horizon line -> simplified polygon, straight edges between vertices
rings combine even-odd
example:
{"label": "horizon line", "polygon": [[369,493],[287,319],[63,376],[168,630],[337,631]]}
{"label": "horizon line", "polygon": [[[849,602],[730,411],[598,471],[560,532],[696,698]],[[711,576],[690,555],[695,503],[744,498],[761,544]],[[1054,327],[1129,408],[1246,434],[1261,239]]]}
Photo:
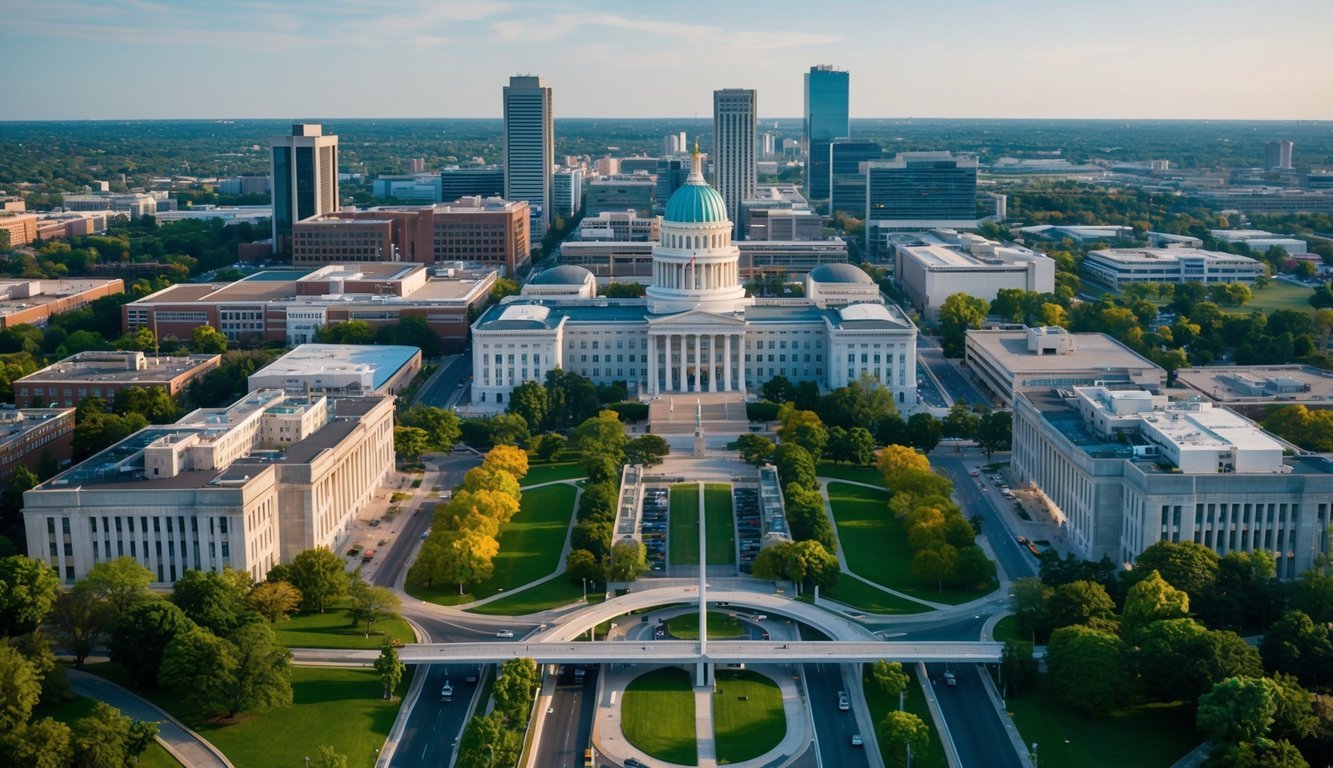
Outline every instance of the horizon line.
{"label": "horizon line", "polygon": [[[450,120],[503,121],[503,116],[315,116],[305,118],[246,116],[178,117],[72,117],[0,118],[0,125],[12,123],[87,122],[132,122],[177,121],[182,122],[289,121],[294,123],[330,120],[378,120],[395,121],[418,120]],[[945,116],[858,116],[848,120],[906,121],[917,120],[1035,121],[1160,122],[1202,122],[1321,123],[1333,123],[1333,118],[1305,118],[1295,117],[1273,118],[1245,117],[1087,117],[1071,116],[1049,117]],[[712,117],[661,116],[571,115],[560,117],[553,116],[553,120],[671,120],[712,122]],[[761,116],[756,118],[756,122],[775,121],[803,121],[803,116]]]}

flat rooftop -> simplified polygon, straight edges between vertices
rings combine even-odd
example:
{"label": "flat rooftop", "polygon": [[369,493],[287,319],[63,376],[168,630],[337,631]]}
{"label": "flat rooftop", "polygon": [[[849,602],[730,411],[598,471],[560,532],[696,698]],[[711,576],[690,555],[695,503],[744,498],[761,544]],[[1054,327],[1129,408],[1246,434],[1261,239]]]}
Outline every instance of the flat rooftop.
{"label": "flat rooftop", "polygon": [[1251,403],[1274,402],[1333,405],[1333,373],[1308,366],[1298,365],[1271,365],[1267,366],[1212,366],[1177,370],[1176,377],[1180,383],[1216,402],[1223,403]]}
{"label": "flat rooftop", "polygon": [[1084,371],[1156,368],[1155,364],[1108,335],[1097,333],[1079,333],[1067,334],[1073,342],[1073,352],[1061,354],[1038,354],[1029,350],[1025,331],[974,330],[967,333],[967,343],[977,348],[1010,373],[1056,372],[1072,370]]}
{"label": "flat rooftop", "polygon": [[0,279],[0,317],[52,303],[88,292],[113,286],[123,286],[122,281],[118,278],[105,279],[89,278],[73,279]]}
{"label": "flat rooftop", "polygon": [[347,292],[351,286],[336,286],[331,293],[301,293],[302,285],[329,283],[399,283],[424,269],[423,265],[415,263],[367,263],[361,264],[334,265],[315,269],[298,269],[286,268],[262,271],[230,283],[177,284],[135,302],[128,306],[149,304],[283,302],[318,304],[376,303],[397,304],[423,302],[451,302],[463,300],[470,296],[487,275],[456,278],[425,279],[419,286],[402,296],[397,295],[398,290],[391,288],[388,295]]}
{"label": "flat rooftop", "polygon": [[1175,263],[1183,259],[1200,259],[1205,261],[1220,262],[1258,263],[1254,259],[1234,254],[1183,247],[1181,248],[1147,248],[1101,249],[1089,252],[1088,256],[1097,256],[1104,260],[1124,264],[1137,264]]}
{"label": "flat rooftop", "polygon": [[421,351],[417,347],[389,345],[346,345],[310,343],[300,345],[251,376],[251,380],[278,377],[300,377],[313,374],[342,374],[359,373],[368,369],[372,372],[372,387],[379,388]]}
{"label": "flat rooftop", "polygon": [[80,382],[111,382],[125,384],[140,383],[146,385],[165,384],[182,375],[217,362],[221,356],[216,354],[205,354],[182,356],[142,356],[146,367],[140,368],[132,367],[129,360],[132,353],[116,352],[89,352],[71,356],[16,381],[15,383]]}

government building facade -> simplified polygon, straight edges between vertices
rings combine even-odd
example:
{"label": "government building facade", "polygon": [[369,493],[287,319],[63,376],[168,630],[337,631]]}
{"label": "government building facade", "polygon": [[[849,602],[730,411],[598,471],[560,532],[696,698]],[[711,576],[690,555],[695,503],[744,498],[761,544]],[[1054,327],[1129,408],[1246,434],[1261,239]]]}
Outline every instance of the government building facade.
{"label": "government building facade", "polygon": [[631,394],[647,400],[660,395],[711,392],[745,394],[780,374],[795,382],[813,381],[830,390],[870,375],[891,390],[902,411],[916,406],[916,327],[897,306],[885,304],[868,275],[850,264],[826,264],[810,272],[805,299],[756,299],[747,296],[740,279],[739,254],[722,196],[704,180],[696,153],[689,178],[668,200],[659,241],[653,246],[651,282],[643,299],[597,299],[593,275],[584,269],[564,264],[532,277],[522,294],[490,308],[472,326],[474,372],[472,406],[478,411],[503,411],[512,388],[526,381],[540,381],[555,367],[585,375],[597,384],[625,381]]}

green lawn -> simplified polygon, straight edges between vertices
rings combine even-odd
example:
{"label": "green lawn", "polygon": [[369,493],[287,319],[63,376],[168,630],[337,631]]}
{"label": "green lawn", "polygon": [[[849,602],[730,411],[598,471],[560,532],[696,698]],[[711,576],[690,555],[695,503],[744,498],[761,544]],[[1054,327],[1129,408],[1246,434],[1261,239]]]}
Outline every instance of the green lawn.
{"label": "green lawn", "polygon": [[819,477],[865,483],[881,487],[884,487],[884,478],[880,471],[874,467],[855,466],[840,464],[829,461],[821,461],[816,469]]}
{"label": "green lawn", "polygon": [[709,565],[724,565],[734,563],[736,558],[735,527],[732,503],[732,493],[730,484],[705,484],[706,539],[707,561]]}
{"label": "green lawn", "polygon": [[1017,634],[1016,616],[1011,615],[1003,618],[994,626],[992,633],[993,641],[1006,642],[1010,640],[1020,639]]}
{"label": "green lawn", "polygon": [[1038,684],[1034,689],[1017,698],[1011,698],[1005,703],[1026,744],[1037,742],[1041,768],[1071,768],[1092,765],[1108,768],[1171,765],[1204,740],[1196,733],[1187,708],[1181,702],[1130,707],[1092,719],[1071,709],[1042,684]]}
{"label": "green lawn", "polygon": [[529,583],[559,570],[562,566],[560,558],[566,539],[576,491],[572,486],[561,484],[523,491],[521,509],[510,522],[502,527],[499,534],[499,552],[494,561],[494,572],[490,579],[471,586],[470,590],[460,595],[456,584],[435,584],[429,588],[408,583],[408,592],[417,598],[444,605],[455,605],[487,597]]}
{"label": "green lawn", "polygon": [[932,586],[923,585],[913,576],[911,566],[913,553],[908,545],[902,523],[887,508],[889,494],[885,491],[842,483],[830,483],[828,487],[830,501],[837,527],[838,536],[851,571],[880,585],[932,601],[953,604],[963,603],[983,596],[987,591],[946,588],[942,591]]}
{"label": "green lawn", "polygon": [[699,492],[698,485],[694,483],[672,485],[669,494],[669,527],[668,554],[670,565],[698,565],[700,561],[698,528],[699,524]]}
{"label": "green lawn", "polygon": [[[91,714],[95,703],[94,699],[78,696],[58,704],[37,706],[32,713],[31,721],[35,721],[48,717],[71,726],[78,720]],[[181,768],[181,764],[164,748],[154,740],[139,757],[137,765],[141,768]]]}
{"label": "green lawn", "polygon": [[1242,307],[1224,307],[1224,310],[1232,313],[1247,314],[1252,310],[1260,310],[1266,314],[1279,309],[1291,309],[1312,314],[1315,310],[1307,301],[1314,291],[1312,287],[1292,284],[1285,281],[1271,280],[1268,285],[1260,289],[1252,288],[1253,299]]}
{"label": "green lawn", "polygon": [[766,676],[747,670],[717,670],[713,703],[713,716],[717,763],[721,765],[753,759],[766,753],[778,745],[785,735],[786,721],[780,689],[777,684]]}
{"label": "green lawn", "polygon": [[884,614],[909,614],[926,612],[933,609],[899,597],[875,588],[860,581],[849,577],[844,574],[833,588],[821,589],[821,596],[828,598],[869,613]]}
{"label": "green lawn", "polygon": [[[738,638],[744,636],[744,627],[733,615],[710,611],[707,614],[709,639],[717,639]],[[667,630],[675,638],[685,640],[697,640],[699,636],[699,623],[697,611],[670,618],[667,623]]]}
{"label": "green lawn", "polygon": [[[930,743],[926,755],[913,755],[912,764],[921,768],[945,768],[948,764],[941,742],[915,672],[915,665],[903,664],[904,670],[908,675],[909,680],[904,709],[920,718],[930,728]],[[866,702],[871,718],[875,725],[876,734],[882,755],[887,748],[882,724],[889,712],[898,709],[898,697],[884,694],[874,682],[871,675],[871,664],[865,664],[863,675],[863,684]]]}
{"label": "green lawn", "polygon": [[279,643],[289,647],[326,648],[378,648],[395,638],[405,643],[415,642],[415,635],[407,622],[400,618],[383,620],[374,624],[369,639],[364,632],[364,624],[353,625],[348,612],[350,601],[344,600],[327,609],[325,613],[305,613],[294,615],[291,619],[272,625]]}
{"label": "green lawn", "polygon": [[[512,595],[468,610],[469,612],[486,615],[504,615],[517,616],[560,607],[583,600],[582,585],[573,583],[561,576],[534,587]],[[598,603],[604,600],[604,591],[593,591],[591,587],[588,596],[589,603]]]}
{"label": "green lawn", "polygon": [[521,486],[530,486],[560,480],[580,479],[586,476],[586,471],[576,462],[559,462],[551,464],[530,462],[528,474],[521,480]]}
{"label": "green lawn", "polygon": [[[317,756],[320,745],[328,745],[348,758],[349,765],[371,765],[386,738],[411,679],[411,673],[405,675],[393,702],[381,699],[383,688],[374,670],[318,667],[292,667],[293,706],[251,716],[239,724],[225,725],[185,717],[181,718],[205,738],[216,746],[239,768],[279,768],[300,767],[305,756]],[[152,701],[178,717],[184,712],[178,696],[168,690],[143,694]],[[86,670],[125,685],[125,671],[117,664],[89,664]]]}
{"label": "green lawn", "polygon": [[695,765],[697,761],[694,694],[689,673],[677,667],[666,667],[649,672],[633,680],[624,691],[621,707],[623,732],[627,740],[634,746],[653,757],[681,765]]}

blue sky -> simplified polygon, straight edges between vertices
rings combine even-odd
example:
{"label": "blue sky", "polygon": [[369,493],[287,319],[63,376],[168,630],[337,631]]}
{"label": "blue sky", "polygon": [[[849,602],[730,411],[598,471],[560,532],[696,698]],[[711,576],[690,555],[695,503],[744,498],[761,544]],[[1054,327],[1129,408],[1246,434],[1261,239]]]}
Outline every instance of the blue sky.
{"label": "blue sky", "polygon": [[0,119],[299,117],[499,117],[501,87],[512,73],[539,74],[553,87],[556,117],[686,117],[711,115],[711,91],[723,87],[757,88],[761,116],[794,117],[802,112],[802,73],[814,64],[832,64],[851,72],[852,117],[985,117],[1333,119],[1333,64],[1327,56],[1333,5],[1329,0],[1183,0],[1055,1],[905,0],[586,2],[486,0],[0,0],[0,45],[8,69]]}

